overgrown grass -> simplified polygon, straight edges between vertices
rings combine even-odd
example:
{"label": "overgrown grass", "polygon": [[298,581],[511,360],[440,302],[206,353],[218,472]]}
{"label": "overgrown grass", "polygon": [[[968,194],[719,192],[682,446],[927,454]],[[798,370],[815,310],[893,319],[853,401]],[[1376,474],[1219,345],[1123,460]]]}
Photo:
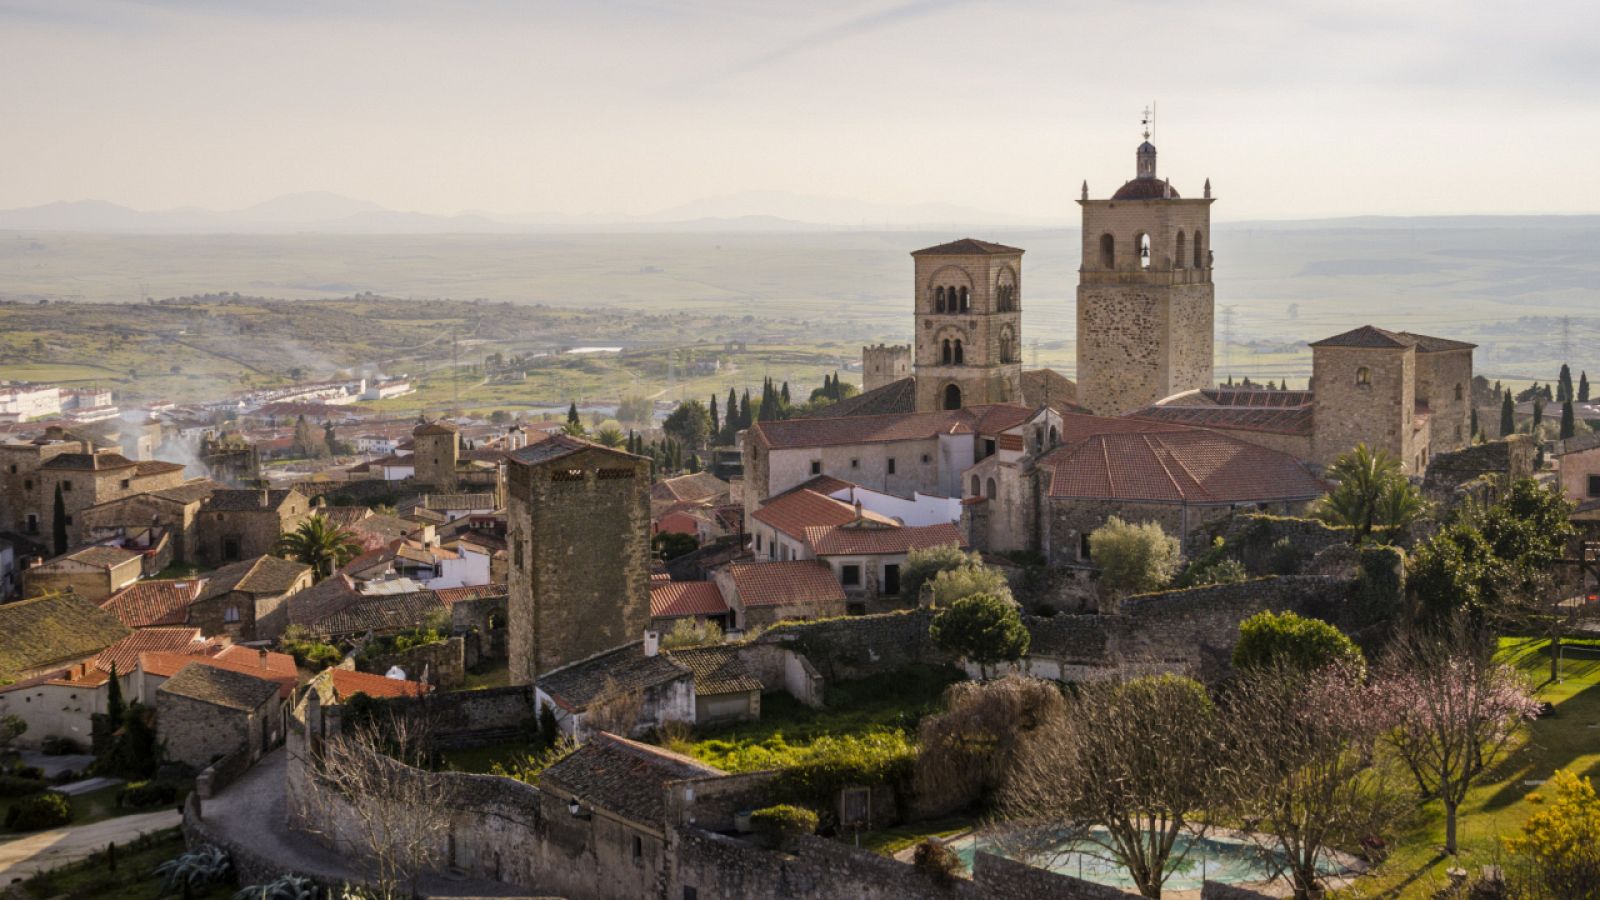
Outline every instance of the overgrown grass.
{"label": "overgrown grass", "polygon": [[[115,871],[111,869],[103,851],[83,860],[35,876],[21,883],[21,895],[32,898],[64,898],[74,900],[154,900],[160,888],[161,879],[150,874],[157,865],[183,853],[186,849],[180,829],[174,828],[149,834],[131,843],[117,846]],[[211,887],[193,895],[194,900],[220,900],[231,897],[237,887],[230,883]]]}
{"label": "overgrown grass", "polygon": [[1525,798],[1557,769],[1570,769],[1581,777],[1600,776],[1600,640],[1568,641],[1566,646],[1584,648],[1562,661],[1562,683],[1547,683],[1549,671],[1548,640],[1509,638],[1501,641],[1501,657],[1527,674],[1533,684],[1539,685],[1538,697],[1554,705],[1555,713],[1532,722],[1526,738],[1470,793],[1460,811],[1459,838],[1461,852],[1454,859],[1442,855],[1444,819],[1437,801],[1423,805],[1418,822],[1398,840],[1393,854],[1372,874],[1338,893],[1339,898],[1425,898],[1449,882],[1444,871],[1457,865],[1476,875],[1482,866],[1501,863],[1500,837],[1516,832],[1533,809]]}

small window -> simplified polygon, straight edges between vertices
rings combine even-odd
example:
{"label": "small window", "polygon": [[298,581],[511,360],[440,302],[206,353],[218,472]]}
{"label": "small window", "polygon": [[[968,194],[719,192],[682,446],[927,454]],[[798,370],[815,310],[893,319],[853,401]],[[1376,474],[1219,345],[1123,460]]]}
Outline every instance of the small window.
{"label": "small window", "polygon": [[993,456],[996,452],[996,440],[991,438],[986,438],[984,441],[984,450],[983,457]]}
{"label": "small window", "polygon": [[859,469],[859,459],[852,458],[849,466],[853,469]]}
{"label": "small window", "polygon": [[896,474],[896,460],[890,457],[887,461],[887,473],[891,475]]}
{"label": "small window", "polygon": [[996,495],[996,481],[992,478],[988,478],[986,486],[986,496],[992,500]]}
{"label": "small window", "polygon": [[841,581],[844,586],[859,586],[861,582],[861,567],[857,564],[848,564],[841,567]]}
{"label": "small window", "polygon": [[981,495],[981,484],[979,476],[973,475],[971,478],[971,485],[970,496],[977,497]]}
{"label": "small window", "polygon": [[65,525],[71,526],[73,523],[73,519],[71,515],[67,515],[63,517]]}
{"label": "small window", "polygon": [[683,887],[683,895],[682,900],[698,900],[697,888],[688,886]]}
{"label": "small window", "polygon": [[810,464],[810,472],[813,476],[821,474],[822,466],[820,460],[813,460]]}
{"label": "small window", "polygon": [[1464,394],[1463,384],[1457,383],[1454,388],[1454,398],[1457,402],[1463,400]]}
{"label": "small window", "polygon": [[643,858],[643,852],[642,839],[638,836],[632,836],[632,856],[635,863],[641,862]]}
{"label": "small window", "polygon": [[921,457],[921,462],[925,465],[931,463],[931,456],[928,454],[923,454]]}
{"label": "small window", "polygon": [[131,484],[131,479],[122,479],[120,482],[120,486],[122,489],[126,489],[130,488]]}
{"label": "small window", "polygon": [[32,490],[33,486],[33,483],[31,479],[24,479],[24,486],[26,490]]}
{"label": "small window", "polygon": [[61,482],[62,488],[64,492],[70,492],[73,486],[71,480],[65,480]]}
{"label": "small window", "polygon": [[755,539],[755,548],[758,553],[763,549],[763,540],[761,532],[757,532]]}
{"label": "small window", "polygon": [[1371,382],[1371,375],[1369,367],[1358,367],[1355,376],[1355,383],[1359,386],[1370,386]]}
{"label": "small window", "polygon": [[1078,559],[1081,561],[1088,561],[1091,557],[1091,537],[1089,532],[1081,532],[1079,536]]}
{"label": "small window", "polygon": [[1587,492],[1589,497],[1600,497],[1600,475],[1590,475],[1588,478],[1588,490]]}
{"label": "small window", "polygon": [[10,473],[15,475],[18,471],[18,467],[16,464],[12,464],[9,468]]}
{"label": "small window", "polygon": [[229,606],[224,611],[224,615],[223,619],[225,623],[237,623],[240,619],[240,614],[238,606]]}

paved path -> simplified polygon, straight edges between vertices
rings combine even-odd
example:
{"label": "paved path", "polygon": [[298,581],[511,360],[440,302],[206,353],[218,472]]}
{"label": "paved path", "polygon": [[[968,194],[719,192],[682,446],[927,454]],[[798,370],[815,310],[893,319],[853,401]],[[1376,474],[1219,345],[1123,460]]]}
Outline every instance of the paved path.
{"label": "paved path", "polygon": [[[288,829],[285,778],[287,751],[281,748],[263,758],[245,776],[202,804],[202,816],[207,825],[229,840],[248,847],[267,858],[281,862],[283,868],[322,879],[359,882],[362,875],[351,866],[343,854],[336,853],[304,833]],[[484,897],[528,896],[527,890],[494,881],[431,874],[419,879],[419,891],[425,896]]]}
{"label": "paved path", "polygon": [[85,858],[103,849],[113,840],[123,846],[141,834],[178,826],[182,818],[176,810],[168,810],[117,817],[92,824],[34,833],[0,843],[0,885],[8,884],[14,880]]}

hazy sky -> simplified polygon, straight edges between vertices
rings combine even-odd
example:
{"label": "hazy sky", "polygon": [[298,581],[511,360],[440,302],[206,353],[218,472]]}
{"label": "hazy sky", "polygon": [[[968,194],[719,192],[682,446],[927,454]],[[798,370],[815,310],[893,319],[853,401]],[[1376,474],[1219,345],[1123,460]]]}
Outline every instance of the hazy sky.
{"label": "hazy sky", "polygon": [[1600,212],[1600,169],[1591,161],[1600,138],[1600,5],[1591,2],[1196,0],[808,0],[804,2],[527,0],[0,0],[0,208],[93,197],[141,208],[246,206],[288,192],[325,189],[404,210],[645,214],[714,195],[782,190],[895,204],[940,203],[1074,222],[1080,180],[1101,197],[1132,175],[1140,107],[1156,99],[1162,170],[1188,196],[1213,179],[1219,219],[1435,212]]}

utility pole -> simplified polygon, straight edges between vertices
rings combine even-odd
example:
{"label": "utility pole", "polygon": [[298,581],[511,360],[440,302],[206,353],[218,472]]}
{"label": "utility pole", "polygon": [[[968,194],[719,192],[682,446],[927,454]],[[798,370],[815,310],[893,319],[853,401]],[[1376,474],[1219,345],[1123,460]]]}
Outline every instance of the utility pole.
{"label": "utility pole", "polygon": [[1225,304],[1222,309],[1224,369],[1230,378],[1233,374],[1231,370],[1231,351],[1233,339],[1234,306]]}

